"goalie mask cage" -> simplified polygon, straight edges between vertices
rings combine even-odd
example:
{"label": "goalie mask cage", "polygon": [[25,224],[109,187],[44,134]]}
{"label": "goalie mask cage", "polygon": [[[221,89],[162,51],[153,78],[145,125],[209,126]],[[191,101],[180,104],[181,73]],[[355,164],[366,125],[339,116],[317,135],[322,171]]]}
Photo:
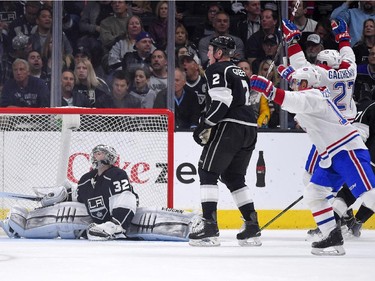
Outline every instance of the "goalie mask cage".
{"label": "goalie mask cage", "polygon": [[[118,155],[116,165],[127,172],[131,182],[140,199],[140,206],[162,206],[173,207],[173,142],[174,126],[173,113],[166,109],[93,109],[68,107],[70,108],[0,108],[0,191],[31,195],[35,195],[32,187],[49,187],[59,185],[68,180],[74,187],[82,175],[91,169],[90,156],[91,151],[97,144],[106,144],[114,147]],[[27,207],[34,207],[35,203],[31,201],[0,198],[0,218],[4,218],[5,214],[10,207],[16,204]]]}

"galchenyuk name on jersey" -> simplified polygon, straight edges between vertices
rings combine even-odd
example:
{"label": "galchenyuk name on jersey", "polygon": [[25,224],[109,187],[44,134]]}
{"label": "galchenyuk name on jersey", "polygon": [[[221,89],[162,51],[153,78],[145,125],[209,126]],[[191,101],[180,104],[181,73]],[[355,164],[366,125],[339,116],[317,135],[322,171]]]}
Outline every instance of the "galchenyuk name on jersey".
{"label": "galchenyuk name on jersey", "polygon": [[355,78],[355,73],[353,69],[348,70],[344,69],[340,70],[330,70],[328,71],[328,75],[329,79],[335,79],[339,80],[351,78]]}

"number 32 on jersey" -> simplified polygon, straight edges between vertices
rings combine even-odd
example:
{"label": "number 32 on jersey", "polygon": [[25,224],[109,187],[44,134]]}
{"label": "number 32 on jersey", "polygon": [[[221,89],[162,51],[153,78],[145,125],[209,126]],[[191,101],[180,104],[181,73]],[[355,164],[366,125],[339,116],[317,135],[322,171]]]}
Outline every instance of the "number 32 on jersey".
{"label": "number 32 on jersey", "polygon": [[130,190],[130,186],[129,181],[128,179],[123,179],[120,181],[114,181],[113,184],[115,188],[114,190],[117,194],[117,192],[121,192],[126,190]]}

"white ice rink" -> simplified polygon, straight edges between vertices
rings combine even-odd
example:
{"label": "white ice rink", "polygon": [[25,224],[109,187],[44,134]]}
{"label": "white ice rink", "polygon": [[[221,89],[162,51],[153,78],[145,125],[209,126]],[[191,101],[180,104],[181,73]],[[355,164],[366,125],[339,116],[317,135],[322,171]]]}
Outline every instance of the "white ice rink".
{"label": "white ice rink", "polygon": [[318,257],[310,254],[310,242],[305,241],[306,230],[267,230],[262,233],[263,246],[259,247],[240,247],[235,240],[236,230],[221,230],[221,247],[207,248],[190,247],[186,242],[144,242],[126,241],[92,242],[84,240],[43,240],[9,239],[0,230],[0,275],[2,281],[14,280],[37,281],[47,280],[52,281],[94,280],[113,281],[160,281],[273,281],[369,281],[375,279],[375,230],[364,230],[360,238],[345,241],[346,256],[337,257]]}

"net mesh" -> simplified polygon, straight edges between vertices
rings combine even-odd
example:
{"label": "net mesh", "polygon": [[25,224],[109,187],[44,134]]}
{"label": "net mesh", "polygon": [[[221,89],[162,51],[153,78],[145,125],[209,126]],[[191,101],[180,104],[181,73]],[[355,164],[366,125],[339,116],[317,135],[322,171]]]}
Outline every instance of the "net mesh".
{"label": "net mesh", "polygon": [[[35,195],[31,187],[48,187],[61,184],[59,178],[67,179],[74,187],[82,175],[90,170],[91,166],[89,155],[92,149],[99,144],[106,144],[115,148],[119,156],[115,165],[127,171],[130,181],[140,198],[140,206],[167,206],[168,188],[168,124],[169,120],[167,115],[139,115],[133,114],[119,115],[71,114],[33,114],[23,115],[1,114],[0,119],[0,191],[24,194]],[[15,199],[0,198],[0,218],[4,218],[10,206],[15,205]],[[35,207],[35,202],[23,200],[17,200],[17,204],[28,208]]]}

